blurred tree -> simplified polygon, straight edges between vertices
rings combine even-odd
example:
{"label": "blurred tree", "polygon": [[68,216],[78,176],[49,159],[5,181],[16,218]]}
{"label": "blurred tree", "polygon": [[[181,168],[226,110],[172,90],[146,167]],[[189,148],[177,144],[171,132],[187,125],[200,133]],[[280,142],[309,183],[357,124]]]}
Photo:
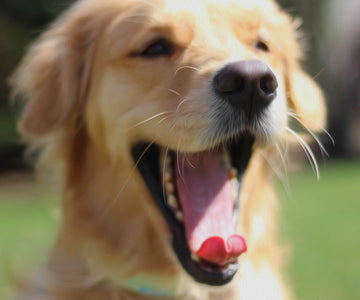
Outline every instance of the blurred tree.
{"label": "blurred tree", "polygon": [[360,0],[329,0],[329,20],[327,24],[328,30],[331,34],[326,52],[328,57],[330,69],[330,73],[332,85],[329,88],[332,102],[328,104],[331,109],[330,120],[330,129],[333,134],[337,144],[335,154],[350,157],[360,157],[360,21],[359,17],[360,5]]}
{"label": "blurred tree", "polygon": [[326,31],[324,27],[324,20],[326,19],[324,7],[326,0],[319,0],[315,1],[311,0],[281,0],[277,1],[292,15],[301,19],[302,23],[300,30],[304,36],[303,40],[305,53],[307,57],[305,65],[309,72],[315,75],[324,67],[324,60],[320,50],[324,42],[326,35]]}
{"label": "blurred tree", "polygon": [[35,0],[31,1],[25,0],[2,0],[0,3],[0,88],[0,170],[3,169],[23,167],[22,159],[23,148],[18,142],[19,139],[15,129],[16,110],[13,105],[9,105],[9,89],[7,83],[7,79],[22,56],[27,46],[57,14],[73,1],[67,0]]}

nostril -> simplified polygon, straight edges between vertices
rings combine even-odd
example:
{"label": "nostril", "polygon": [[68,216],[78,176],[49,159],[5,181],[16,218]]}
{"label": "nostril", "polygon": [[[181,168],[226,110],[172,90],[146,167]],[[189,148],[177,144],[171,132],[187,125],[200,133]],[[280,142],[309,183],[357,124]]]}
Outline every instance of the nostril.
{"label": "nostril", "polygon": [[266,94],[270,94],[275,92],[278,86],[277,80],[276,79],[274,75],[271,73],[264,75],[260,80],[260,89]]}
{"label": "nostril", "polygon": [[218,92],[225,93],[231,93],[241,91],[245,88],[245,83],[246,85],[244,78],[231,70],[227,69],[223,69],[220,73],[215,76],[214,80],[214,84],[215,88]]}
{"label": "nostril", "polygon": [[234,89],[234,85],[232,81],[230,80],[225,80],[221,74],[219,74],[219,75],[215,77],[214,84],[215,82],[215,87],[218,91],[223,92],[232,92]]}

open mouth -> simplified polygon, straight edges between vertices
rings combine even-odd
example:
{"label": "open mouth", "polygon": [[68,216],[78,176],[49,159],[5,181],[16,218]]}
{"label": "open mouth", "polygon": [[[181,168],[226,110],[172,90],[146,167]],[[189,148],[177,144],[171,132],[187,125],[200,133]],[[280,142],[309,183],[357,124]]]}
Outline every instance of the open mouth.
{"label": "open mouth", "polygon": [[254,137],[244,134],[225,143],[212,150],[195,153],[179,153],[169,150],[157,145],[143,142],[136,145],[132,148],[132,154],[139,170],[150,191],[152,196],[167,222],[173,234],[173,248],[184,269],[198,282],[215,286],[223,285],[229,282],[238,270],[237,259],[240,254],[246,251],[246,243],[244,238],[235,231],[239,206],[239,197],[243,176],[251,157]]}

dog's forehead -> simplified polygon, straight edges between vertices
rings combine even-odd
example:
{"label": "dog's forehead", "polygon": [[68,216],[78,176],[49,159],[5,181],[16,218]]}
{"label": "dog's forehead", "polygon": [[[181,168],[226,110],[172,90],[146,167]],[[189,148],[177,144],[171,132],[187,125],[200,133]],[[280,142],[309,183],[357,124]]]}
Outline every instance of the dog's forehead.
{"label": "dog's forehead", "polygon": [[278,6],[270,0],[129,0],[124,2],[113,0],[117,4],[121,4],[120,9],[111,23],[104,38],[107,46],[110,60],[117,59],[127,52],[139,50],[152,40],[160,36],[170,40],[184,49],[191,45],[201,49],[205,45],[209,48],[236,48],[239,41],[245,45],[254,43],[257,37],[261,37],[266,41],[270,35],[275,42],[276,36],[269,34],[276,29],[283,28],[287,21],[280,12]]}
{"label": "dog's forehead", "polygon": [[200,17],[206,15],[227,14],[231,15],[235,13],[245,13],[260,10],[263,12],[271,12],[278,6],[271,0],[128,0],[123,2],[118,0],[120,5],[129,8],[132,13],[156,14],[183,15]]}
{"label": "dog's forehead", "polygon": [[198,17],[206,15],[227,14],[231,15],[234,13],[245,13],[254,11],[259,9],[264,12],[268,11],[272,11],[277,7],[272,0],[180,0],[154,0],[152,1],[141,1],[141,3],[154,11],[171,14],[172,15],[178,15],[182,13],[186,15],[192,15]]}
{"label": "dog's forehead", "polygon": [[260,8],[264,10],[270,9],[270,10],[274,8],[274,2],[271,0],[180,0],[182,1],[174,0],[154,0],[150,2],[147,1],[143,3],[150,5],[149,3],[152,3],[154,7],[164,7],[168,9],[177,11],[182,10],[189,10],[193,11],[211,8],[222,9],[236,8],[239,9],[243,8],[251,9],[255,9]]}
{"label": "dog's forehead", "polygon": [[130,31],[132,27],[154,28],[167,26],[179,29],[185,27],[195,27],[200,26],[203,30],[206,26],[209,28],[220,23],[224,30],[227,23],[231,26],[238,24],[246,24],[248,27],[255,26],[266,21],[276,7],[271,0],[145,0],[131,0],[127,2],[126,9],[120,15],[116,23],[127,23],[126,26]]}

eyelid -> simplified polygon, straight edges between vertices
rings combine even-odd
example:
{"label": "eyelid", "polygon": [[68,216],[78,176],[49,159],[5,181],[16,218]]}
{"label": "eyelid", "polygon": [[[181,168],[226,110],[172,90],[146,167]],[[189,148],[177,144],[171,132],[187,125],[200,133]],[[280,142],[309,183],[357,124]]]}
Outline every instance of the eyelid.
{"label": "eyelid", "polygon": [[260,51],[266,52],[270,52],[270,48],[269,43],[265,40],[261,38],[258,38],[255,43],[254,45],[256,49],[258,49]]}
{"label": "eyelid", "polygon": [[[136,57],[137,56],[148,58],[153,58],[163,56],[171,56],[174,52],[176,47],[173,42],[168,39],[164,37],[158,37],[149,41],[141,50],[136,53]],[[162,53],[160,49],[158,53],[155,53],[157,52],[151,53],[151,47],[154,47],[158,45],[163,46],[163,51]],[[149,49],[149,53],[145,53],[148,51]]]}

